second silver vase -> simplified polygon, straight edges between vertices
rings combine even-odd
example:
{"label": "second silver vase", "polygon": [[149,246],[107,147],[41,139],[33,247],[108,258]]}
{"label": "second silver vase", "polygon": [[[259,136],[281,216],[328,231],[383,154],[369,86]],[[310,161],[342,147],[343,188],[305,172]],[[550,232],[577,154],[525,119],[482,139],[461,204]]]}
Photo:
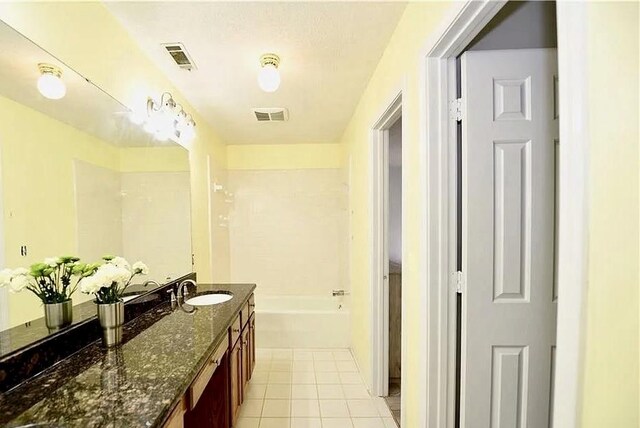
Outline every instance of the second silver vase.
{"label": "second silver vase", "polygon": [[124,319],[124,304],[123,300],[118,302],[109,304],[97,304],[98,317],[103,333],[103,344],[107,347],[114,347],[122,342]]}

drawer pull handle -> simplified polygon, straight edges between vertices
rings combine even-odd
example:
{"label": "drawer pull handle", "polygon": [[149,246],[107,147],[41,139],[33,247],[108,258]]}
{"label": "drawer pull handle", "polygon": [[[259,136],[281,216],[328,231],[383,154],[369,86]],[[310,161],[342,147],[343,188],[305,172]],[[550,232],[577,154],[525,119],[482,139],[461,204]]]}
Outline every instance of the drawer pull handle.
{"label": "drawer pull handle", "polygon": [[254,303],[250,303],[249,306],[249,307],[254,308],[255,308],[255,304]]}
{"label": "drawer pull handle", "polygon": [[234,328],[233,327],[232,332],[236,333],[240,333],[240,330],[236,328]]}

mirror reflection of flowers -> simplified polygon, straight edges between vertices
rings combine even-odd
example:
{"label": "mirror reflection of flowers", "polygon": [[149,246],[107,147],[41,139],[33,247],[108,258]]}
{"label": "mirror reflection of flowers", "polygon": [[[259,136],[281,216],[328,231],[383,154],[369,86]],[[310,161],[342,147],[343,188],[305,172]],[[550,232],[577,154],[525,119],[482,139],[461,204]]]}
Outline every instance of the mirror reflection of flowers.
{"label": "mirror reflection of flowers", "polygon": [[61,303],[69,300],[83,278],[93,273],[98,266],[90,264],[80,263],[80,259],[74,256],[48,257],[43,262],[33,264],[30,268],[6,269],[0,271],[0,286],[8,286],[11,291],[16,293],[25,290],[31,291],[45,304]]}
{"label": "mirror reflection of flowers", "polygon": [[122,300],[122,297],[133,278],[139,275],[147,275],[149,271],[147,266],[143,263],[139,261],[131,265],[124,258],[115,256],[103,256],[104,263],[100,263],[92,266],[96,266],[94,270],[88,275],[84,275],[80,282],[80,289],[83,293],[95,295],[96,303],[101,304],[107,304],[116,303]]}

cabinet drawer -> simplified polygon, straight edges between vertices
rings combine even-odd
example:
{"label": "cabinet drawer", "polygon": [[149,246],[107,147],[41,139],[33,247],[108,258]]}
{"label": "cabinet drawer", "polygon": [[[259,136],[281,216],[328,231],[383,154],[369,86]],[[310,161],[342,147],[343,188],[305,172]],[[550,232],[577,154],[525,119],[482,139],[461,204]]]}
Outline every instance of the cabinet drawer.
{"label": "cabinet drawer", "polygon": [[241,320],[241,316],[239,315],[238,315],[232,324],[230,328],[230,340],[229,347],[231,348],[234,346],[241,334],[242,328]]}
{"label": "cabinet drawer", "polygon": [[186,405],[184,397],[182,398],[178,404],[171,413],[169,417],[163,426],[163,428],[183,428],[184,424],[184,415],[186,412]]}
{"label": "cabinet drawer", "polygon": [[220,364],[224,355],[228,348],[228,341],[226,338],[216,349],[205,366],[190,387],[188,392],[189,400],[189,408],[193,409],[196,405],[214,373]]}

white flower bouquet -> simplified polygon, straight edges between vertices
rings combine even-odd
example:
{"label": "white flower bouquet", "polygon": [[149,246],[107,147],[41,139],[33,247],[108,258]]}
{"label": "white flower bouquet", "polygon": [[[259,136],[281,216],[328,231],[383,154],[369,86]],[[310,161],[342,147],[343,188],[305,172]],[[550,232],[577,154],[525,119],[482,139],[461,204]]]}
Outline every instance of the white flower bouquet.
{"label": "white flower bouquet", "polygon": [[[46,258],[43,262],[33,264],[30,268],[6,269],[0,271],[0,286],[8,286],[11,292],[20,292],[26,289],[34,294],[45,304],[63,303],[69,300],[83,278],[92,274],[98,266],[80,263],[80,258],[73,256],[58,257]],[[74,285],[73,277],[77,278]]]}
{"label": "white flower bouquet", "polygon": [[94,294],[98,304],[108,304],[120,302],[125,291],[131,283],[132,279],[138,275],[148,275],[148,267],[143,263],[139,261],[131,265],[123,257],[111,256],[105,256],[103,264],[91,265],[97,267],[92,272],[82,277],[79,283],[80,291],[86,294]]}

